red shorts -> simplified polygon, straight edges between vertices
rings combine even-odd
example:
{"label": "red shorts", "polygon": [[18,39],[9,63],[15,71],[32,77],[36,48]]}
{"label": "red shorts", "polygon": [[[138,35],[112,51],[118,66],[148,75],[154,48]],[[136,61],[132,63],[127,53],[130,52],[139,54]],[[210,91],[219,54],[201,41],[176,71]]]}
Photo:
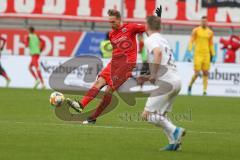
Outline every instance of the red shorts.
{"label": "red shorts", "polygon": [[120,58],[121,59],[113,60],[110,62],[108,64],[101,72],[99,75],[99,77],[103,77],[106,81],[109,86],[114,90],[118,89],[124,82],[126,82],[129,77],[131,77],[133,69],[135,68],[136,63],[127,63],[124,59]]}
{"label": "red shorts", "polygon": [[35,66],[37,69],[39,66],[39,61],[38,63],[40,55],[36,54],[31,56],[32,57],[31,60],[30,66]]}

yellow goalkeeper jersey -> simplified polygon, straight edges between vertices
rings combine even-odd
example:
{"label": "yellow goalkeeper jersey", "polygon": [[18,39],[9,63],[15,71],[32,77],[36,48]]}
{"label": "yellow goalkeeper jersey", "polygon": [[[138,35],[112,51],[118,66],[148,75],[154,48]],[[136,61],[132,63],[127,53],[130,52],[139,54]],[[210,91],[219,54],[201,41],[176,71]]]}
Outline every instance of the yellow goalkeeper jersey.
{"label": "yellow goalkeeper jersey", "polygon": [[213,57],[215,54],[215,53],[213,45],[213,35],[214,35],[213,31],[209,28],[208,27],[204,28],[200,26],[195,28],[194,28],[192,32],[191,40],[189,44],[189,48],[187,48],[191,51],[193,47],[194,46],[195,46],[194,55],[205,56],[209,56],[210,53]]}

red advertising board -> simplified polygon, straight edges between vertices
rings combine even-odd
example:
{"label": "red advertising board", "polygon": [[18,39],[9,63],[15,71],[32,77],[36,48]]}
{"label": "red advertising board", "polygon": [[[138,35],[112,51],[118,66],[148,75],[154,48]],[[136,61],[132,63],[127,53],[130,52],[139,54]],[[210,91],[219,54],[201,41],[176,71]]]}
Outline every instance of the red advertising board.
{"label": "red advertising board", "polygon": [[115,8],[123,11],[123,16],[125,21],[134,21],[143,22],[146,16],[154,14],[154,11],[157,6],[161,4],[163,7],[163,22],[166,23],[180,24],[189,25],[196,24],[199,19],[204,15],[208,15],[209,20],[211,23],[209,24],[213,26],[232,27],[236,27],[240,28],[240,9],[238,8],[223,7],[219,8],[215,7],[207,8],[202,7],[202,0],[0,0],[0,17],[19,17],[42,18],[65,19],[77,20],[100,21],[106,21],[107,11],[110,8]]}
{"label": "red advertising board", "polygon": [[[47,56],[72,56],[74,55],[80,41],[83,33],[81,32],[65,31],[37,31],[37,33],[45,42],[45,49],[43,50],[42,55]],[[1,29],[0,32],[0,36],[6,38],[7,42],[5,47],[3,51],[3,54],[16,55],[28,55],[29,51],[24,44],[24,41],[27,35],[27,30],[15,29],[16,30],[5,29]]]}

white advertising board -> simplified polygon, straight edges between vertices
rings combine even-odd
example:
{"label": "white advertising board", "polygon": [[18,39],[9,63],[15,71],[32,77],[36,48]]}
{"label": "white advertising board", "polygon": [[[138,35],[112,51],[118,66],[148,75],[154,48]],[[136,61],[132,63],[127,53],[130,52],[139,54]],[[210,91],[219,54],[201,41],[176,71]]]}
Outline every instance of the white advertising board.
{"label": "white advertising board", "polygon": [[[240,97],[240,64],[212,64],[209,76],[208,95],[211,96],[229,96]],[[21,88],[32,88],[34,84],[34,80],[29,71],[28,66],[30,62],[30,56],[2,56],[1,63],[4,68],[11,79],[10,87]],[[55,68],[67,61],[71,58],[61,57],[40,57],[40,65],[43,77],[47,88],[49,88],[49,78]],[[177,64],[180,76],[182,77],[182,89],[180,93],[184,95],[187,94],[187,88],[192,75],[193,75],[193,64],[186,62],[178,62]],[[73,71],[67,77],[64,82],[65,84],[70,85],[82,85],[83,83],[84,70],[85,70],[87,66],[82,66]],[[202,79],[200,76],[193,85],[192,92],[193,95],[202,95],[203,91]],[[0,86],[4,88],[5,82],[1,76],[0,81]],[[109,60],[103,59],[103,65],[105,66]],[[90,87],[92,83],[84,83],[84,85]]]}
{"label": "white advertising board", "polygon": [[[213,96],[235,96],[240,97],[240,65],[234,64],[212,64],[209,72],[208,89],[207,91],[208,95]],[[177,63],[179,73],[180,73],[182,80],[182,87],[181,94],[187,94],[187,91],[188,85],[194,72],[193,69],[193,64],[191,63],[184,62],[180,63]],[[202,95],[203,93],[203,81],[201,75],[195,82],[192,88],[192,94],[195,95]]]}

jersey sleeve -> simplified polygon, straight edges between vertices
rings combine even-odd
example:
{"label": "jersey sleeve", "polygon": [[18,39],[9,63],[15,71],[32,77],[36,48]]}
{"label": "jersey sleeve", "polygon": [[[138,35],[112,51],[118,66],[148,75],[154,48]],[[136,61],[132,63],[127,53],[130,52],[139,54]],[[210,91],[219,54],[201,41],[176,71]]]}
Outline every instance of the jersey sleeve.
{"label": "jersey sleeve", "polygon": [[145,32],[146,28],[145,30],[145,25],[139,24],[131,24],[132,31],[135,33],[141,33]]}
{"label": "jersey sleeve", "polygon": [[109,39],[110,42],[113,47],[114,45],[112,41],[112,31],[108,33]]}
{"label": "jersey sleeve", "polygon": [[24,37],[24,42],[23,42],[27,48],[28,46],[29,48],[29,35],[28,35]]}
{"label": "jersey sleeve", "polygon": [[211,57],[212,56],[216,55],[215,54],[215,52],[213,40],[214,33],[211,31],[211,35],[209,41],[209,45]]}
{"label": "jersey sleeve", "polygon": [[188,50],[191,51],[192,51],[196,38],[197,30],[197,28],[194,28],[192,31],[191,37],[190,41],[188,45]]}
{"label": "jersey sleeve", "polygon": [[40,50],[41,52],[44,48],[45,50],[45,45],[46,45],[44,40],[37,34],[38,39],[39,37],[40,43]]}

